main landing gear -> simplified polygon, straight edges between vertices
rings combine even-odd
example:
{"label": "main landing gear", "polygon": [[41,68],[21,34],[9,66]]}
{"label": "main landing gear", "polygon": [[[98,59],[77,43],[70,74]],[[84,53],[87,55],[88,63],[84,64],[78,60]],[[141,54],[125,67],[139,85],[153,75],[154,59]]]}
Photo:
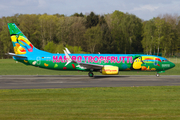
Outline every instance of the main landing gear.
{"label": "main landing gear", "polygon": [[158,72],[156,75],[156,77],[159,77],[160,76]]}
{"label": "main landing gear", "polygon": [[94,76],[93,72],[89,72],[88,75],[90,77],[94,77]]}

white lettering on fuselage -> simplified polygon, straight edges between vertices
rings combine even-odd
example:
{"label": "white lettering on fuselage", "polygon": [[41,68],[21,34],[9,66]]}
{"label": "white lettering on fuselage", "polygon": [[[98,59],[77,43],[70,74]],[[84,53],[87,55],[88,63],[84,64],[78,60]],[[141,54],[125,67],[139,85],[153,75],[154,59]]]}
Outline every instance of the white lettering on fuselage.
{"label": "white lettering on fuselage", "polygon": [[170,67],[170,64],[162,64],[162,67]]}

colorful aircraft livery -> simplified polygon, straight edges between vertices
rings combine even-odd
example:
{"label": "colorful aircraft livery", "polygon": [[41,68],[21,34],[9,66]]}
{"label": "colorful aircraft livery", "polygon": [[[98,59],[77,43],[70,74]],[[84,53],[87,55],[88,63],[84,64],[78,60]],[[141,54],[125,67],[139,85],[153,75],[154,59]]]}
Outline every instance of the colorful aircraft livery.
{"label": "colorful aircraft livery", "polygon": [[132,54],[71,54],[69,50],[65,47],[64,54],[55,54],[43,51],[36,48],[31,43],[20,30],[14,23],[8,23],[8,27],[10,32],[11,38],[13,44],[14,50],[15,53],[8,53],[8,54],[13,56],[14,60],[21,62],[27,65],[31,65],[40,67],[42,68],[58,70],[75,71],[89,71],[88,75],[93,78],[93,72],[100,72],[105,75],[116,75],[121,71],[157,71],[157,76],[159,76],[159,73],[165,72],[165,70],[171,69],[176,65],[171,62],[170,62],[165,58],[157,56],[150,55]]}

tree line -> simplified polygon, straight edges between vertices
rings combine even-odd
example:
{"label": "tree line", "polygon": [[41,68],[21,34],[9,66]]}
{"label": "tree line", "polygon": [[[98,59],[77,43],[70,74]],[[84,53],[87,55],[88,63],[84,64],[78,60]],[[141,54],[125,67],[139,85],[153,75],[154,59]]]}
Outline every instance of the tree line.
{"label": "tree line", "polygon": [[164,14],[166,15],[160,15],[157,17],[147,21],[144,21],[133,14],[125,13],[116,10],[112,14],[98,15],[93,12],[87,15],[76,13],[70,16],[68,16],[57,14],[52,15],[44,14],[15,14],[14,16],[4,17],[0,18],[0,58],[6,58],[5,53],[10,52],[14,52],[13,49],[8,28],[7,23],[15,23],[32,43],[36,48],[50,52],[55,53],[63,53],[62,49],[66,47],[73,53],[103,53],[132,54],[137,53],[152,54],[166,56],[173,56],[178,55],[180,48],[180,17],[176,15]]}

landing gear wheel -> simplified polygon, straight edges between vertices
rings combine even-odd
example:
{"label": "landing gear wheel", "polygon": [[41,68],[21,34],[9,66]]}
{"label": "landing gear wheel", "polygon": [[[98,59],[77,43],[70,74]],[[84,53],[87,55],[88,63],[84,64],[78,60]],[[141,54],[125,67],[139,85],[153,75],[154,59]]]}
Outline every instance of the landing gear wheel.
{"label": "landing gear wheel", "polygon": [[94,76],[93,72],[89,72],[88,75],[89,77],[93,77]]}
{"label": "landing gear wheel", "polygon": [[157,73],[156,76],[157,77],[161,76]]}

